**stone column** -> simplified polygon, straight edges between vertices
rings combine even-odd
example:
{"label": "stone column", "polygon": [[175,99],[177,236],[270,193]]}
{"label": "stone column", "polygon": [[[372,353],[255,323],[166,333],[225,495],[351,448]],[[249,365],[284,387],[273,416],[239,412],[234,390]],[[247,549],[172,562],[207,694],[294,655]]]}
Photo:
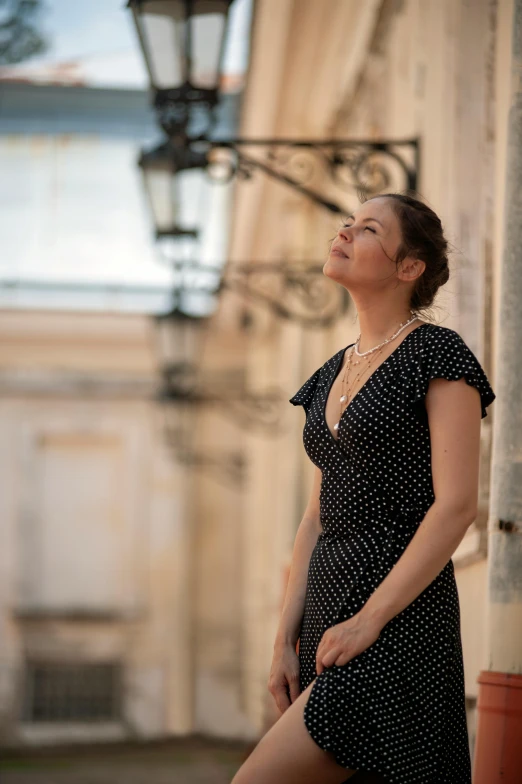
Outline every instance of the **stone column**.
{"label": "stone column", "polygon": [[478,723],[474,763],[473,784],[518,784],[522,769],[522,401],[522,354],[520,347],[522,336],[522,27],[522,0],[513,0],[511,95],[508,125],[505,218],[504,228],[505,244],[502,263],[497,355],[495,423],[493,437],[491,507],[488,536],[487,663],[479,678]]}

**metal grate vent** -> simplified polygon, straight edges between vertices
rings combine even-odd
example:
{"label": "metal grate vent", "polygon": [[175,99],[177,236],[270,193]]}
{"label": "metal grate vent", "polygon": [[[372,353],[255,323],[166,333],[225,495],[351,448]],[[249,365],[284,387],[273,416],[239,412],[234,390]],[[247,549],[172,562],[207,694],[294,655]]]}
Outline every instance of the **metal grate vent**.
{"label": "metal grate vent", "polygon": [[121,716],[121,665],[117,663],[105,663],[87,664],[27,662],[26,667],[24,687],[23,720],[33,722],[71,722],[75,721],[88,722],[119,720]]}

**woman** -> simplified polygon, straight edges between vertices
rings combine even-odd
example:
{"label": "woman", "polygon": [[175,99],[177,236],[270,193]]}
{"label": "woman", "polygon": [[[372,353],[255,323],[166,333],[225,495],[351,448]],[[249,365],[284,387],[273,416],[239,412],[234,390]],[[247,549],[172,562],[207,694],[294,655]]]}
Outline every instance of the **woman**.
{"label": "woman", "polygon": [[360,334],[356,342],[339,351],[318,368],[289,401],[305,408],[304,448],[316,468],[312,492],[296,537],[286,596],[276,637],[269,687],[281,714],[236,774],[232,784],[339,784],[346,781],[397,784],[471,784],[458,598],[452,555],[477,513],[480,424],[495,396],[478,360],[456,331],[419,319],[418,312],[430,307],[437,291],[448,279],[447,245],[439,218],[427,205],[408,195],[384,194],[364,202],[337,232],[323,272],[349,291],[359,315]]}

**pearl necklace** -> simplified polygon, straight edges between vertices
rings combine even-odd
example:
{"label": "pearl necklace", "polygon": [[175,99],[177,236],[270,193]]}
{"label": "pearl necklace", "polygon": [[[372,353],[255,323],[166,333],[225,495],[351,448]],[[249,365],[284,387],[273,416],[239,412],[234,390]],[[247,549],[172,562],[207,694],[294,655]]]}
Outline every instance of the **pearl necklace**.
{"label": "pearl necklace", "polygon": [[[352,381],[348,386],[347,379],[351,366],[361,364],[362,360],[357,361],[353,359],[354,353],[360,357],[366,357],[370,355],[366,362],[366,371],[370,369],[374,361],[382,352],[385,345],[397,337],[409,324],[418,319],[418,315],[412,315],[410,319],[400,324],[398,329],[395,333],[378,345],[362,353],[358,349],[361,335],[359,335],[351,351],[348,355],[348,359],[345,370],[341,379],[341,388],[342,394],[340,398],[340,411],[339,420],[334,426],[334,431],[338,430],[341,418],[344,411],[351,401],[351,393],[355,385],[362,375],[362,370],[357,373]],[[343,409],[343,403],[348,404]],[[413,310],[409,312],[413,314]],[[346,391],[344,388],[346,383]]]}

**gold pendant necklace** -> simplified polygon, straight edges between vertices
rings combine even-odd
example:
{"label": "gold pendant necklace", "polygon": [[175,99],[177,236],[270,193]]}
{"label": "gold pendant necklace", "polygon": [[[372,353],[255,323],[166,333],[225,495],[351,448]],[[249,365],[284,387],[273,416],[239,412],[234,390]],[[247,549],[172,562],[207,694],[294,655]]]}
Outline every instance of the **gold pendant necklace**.
{"label": "gold pendant necklace", "polygon": [[[341,378],[341,386],[340,409],[339,420],[334,426],[334,431],[338,430],[341,418],[345,409],[350,403],[352,399],[352,392],[357,383],[366,372],[371,368],[375,361],[382,353],[384,347],[381,347],[369,356],[358,360],[354,360],[355,346],[353,346],[349,354],[346,367]],[[363,365],[361,369],[357,371],[352,380],[348,383],[348,375],[352,366]],[[344,402],[346,405],[343,409]]]}
{"label": "gold pendant necklace", "polygon": [[[334,426],[334,431],[338,431],[341,419],[345,409],[349,406],[353,398],[351,394],[355,386],[363,374],[363,369],[359,370],[355,375],[351,383],[348,383],[348,377],[352,365],[366,364],[365,373],[370,369],[375,359],[382,354],[385,345],[395,338],[411,323],[418,318],[412,311],[409,312],[413,316],[399,325],[397,331],[379,345],[363,353],[359,353],[358,348],[360,337],[360,333],[349,354],[345,369],[341,378],[341,386],[340,409],[339,420]],[[361,359],[354,359],[355,354]],[[364,385],[370,376],[367,377],[362,386]],[[346,404],[343,409],[344,402]]]}

